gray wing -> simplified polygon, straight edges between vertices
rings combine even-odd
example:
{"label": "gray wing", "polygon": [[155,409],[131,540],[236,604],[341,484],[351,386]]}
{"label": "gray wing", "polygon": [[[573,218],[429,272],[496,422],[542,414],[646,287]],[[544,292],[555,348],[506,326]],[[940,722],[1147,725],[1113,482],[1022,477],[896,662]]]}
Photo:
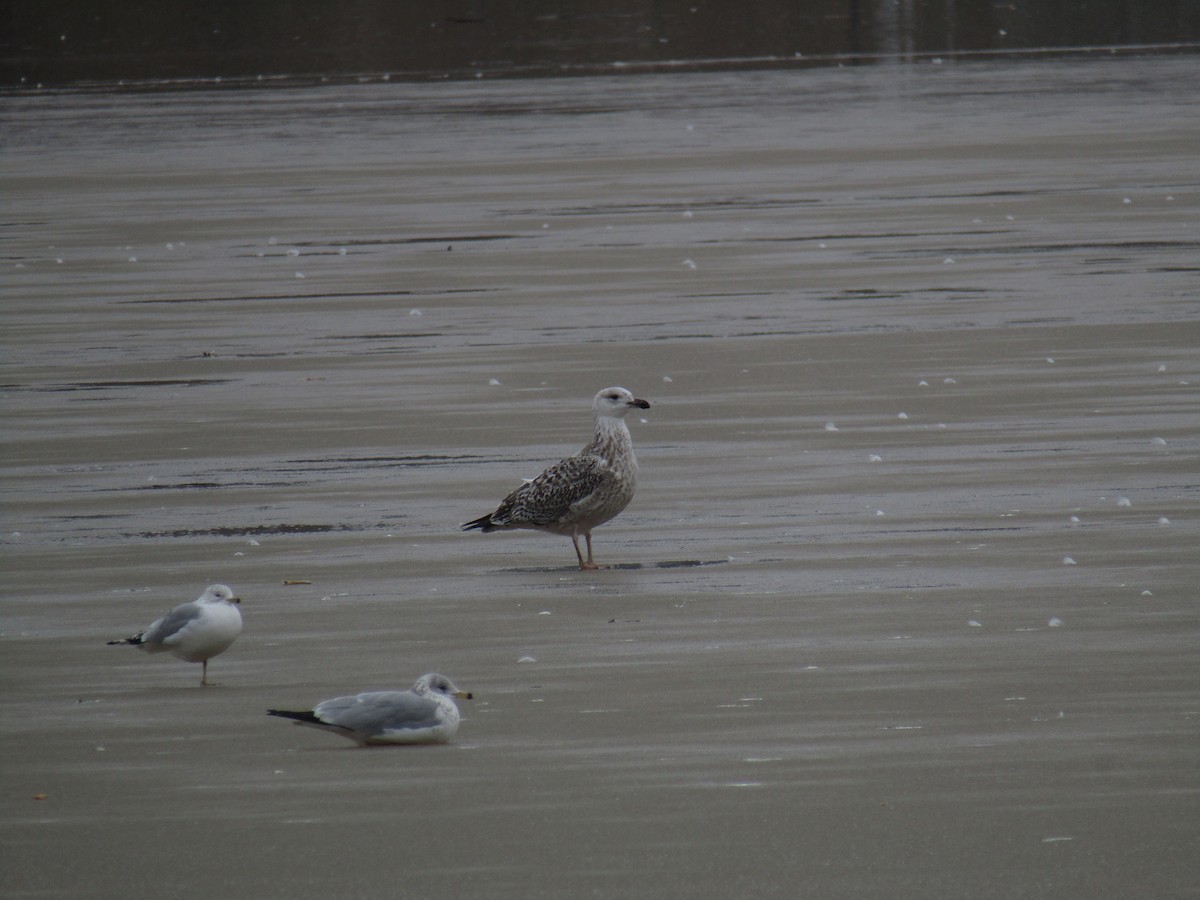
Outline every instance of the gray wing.
{"label": "gray wing", "polygon": [[202,613],[201,605],[193,601],[176,607],[164,616],[153,623],[141,636],[141,643],[146,644],[161,644],[168,643],[171,638],[177,635],[190,624],[199,618]]}
{"label": "gray wing", "polygon": [[437,725],[441,720],[439,715],[440,707],[434,700],[405,691],[365,692],[356,696],[340,697],[321,702],[313,710],[313,714],[323,722],[367,736],[380,734],[386,731],[429,728]]}
{"label": "gray wing", "polygon": [[550,525],[566,516],[572,506],[592,494],[603,482],[608,464],[599,457],[590,456],[569,457],[550,467],[532,481],[516,489],[503,501],[492,519],[501,524],[525,524],[537,526]]}

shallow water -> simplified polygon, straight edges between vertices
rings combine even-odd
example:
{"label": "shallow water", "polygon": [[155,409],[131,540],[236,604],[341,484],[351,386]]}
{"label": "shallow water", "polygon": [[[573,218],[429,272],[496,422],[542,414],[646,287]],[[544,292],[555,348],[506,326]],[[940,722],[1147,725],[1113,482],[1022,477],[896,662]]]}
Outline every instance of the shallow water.
{"label": "shallow water", "polygon": [[[170,93],[47,93],[6,99],[4,142],[4,760],[1,795],[8,896],[246,896],[667,897],[1194,896],[1198,775],[1197,416],[1200,352],[1194,56],[878,68]],[[653,403],[630,422],[643,473],[634,505],[595,535],[603,573],[577,573],[565,538],[458,532],[518,482],[587,440],[591,395],[619,383]],[[362,751],[262,714],[352,690],[406,686],[431,669],[476,692],[452,746]],[[198,690],[195,666],[105,646],[219,580],[245,598],[246,634],[209,668],[219,687]]]}

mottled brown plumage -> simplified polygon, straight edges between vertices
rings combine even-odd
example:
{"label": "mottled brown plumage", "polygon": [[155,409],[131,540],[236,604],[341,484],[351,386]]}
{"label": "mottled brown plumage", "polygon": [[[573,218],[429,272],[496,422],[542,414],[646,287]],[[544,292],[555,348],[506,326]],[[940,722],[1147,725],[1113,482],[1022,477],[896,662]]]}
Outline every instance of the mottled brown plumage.
{"label": "mottled brown plumage", "polygon": [[[581,570],[601,568],[593,561],[591,530],[612,519],[628,505],[635,492],[638,468],[630,434],[623,418],[633,408],[648,409],[649,403],[635,397],[625,388],[613,387],[599,391],[593,401],[596,429],[593,440],[576,455],[565,458],[510,493],[493,512],[463,525],[464,530],[479,529],[486,533],[502,529],[532,529],[571,537]],[[586,561],[577,542],[582,534],[587,544]]]}

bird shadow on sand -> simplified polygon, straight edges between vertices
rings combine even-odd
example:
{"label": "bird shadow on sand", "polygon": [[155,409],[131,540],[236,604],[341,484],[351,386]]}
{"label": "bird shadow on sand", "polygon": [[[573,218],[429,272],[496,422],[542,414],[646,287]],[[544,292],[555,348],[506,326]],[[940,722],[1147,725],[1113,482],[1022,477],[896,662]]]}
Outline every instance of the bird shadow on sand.
{"label": "bird shadow on sand", "polygon": [[[610,565],[606,565],[595,571],[629,571],[659,569],[695,568],[727,564],[732,560],[726,559],[716,560],[672,560],[643,563],[618,563]],[[576,572],[582,571],[576,566],[543,566],[541,567],[516,567],[506,568],[500,571],[519,573],[553,573]]]}

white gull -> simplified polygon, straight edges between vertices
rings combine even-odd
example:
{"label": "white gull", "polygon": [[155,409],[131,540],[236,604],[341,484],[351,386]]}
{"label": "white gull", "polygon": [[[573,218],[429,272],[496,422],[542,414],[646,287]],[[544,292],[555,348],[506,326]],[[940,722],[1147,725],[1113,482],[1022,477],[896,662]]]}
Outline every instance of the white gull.
{"label": "white gull", "polygon": [[109,645],[131,645],[150,653],[168,652],[184,661],[202,664],[201,685],[206,685],[207,661],[228,649],[241,633],[243,627],[242,618],[237,605],[242,601],[225,584],[210,585],[195,601],[181,604],[154,622],[144,631],[122,640],[108,641]]}
{"label": "white gull", "polygon": [[410,690],[366,692],[322,701],[309,711],[267,710],[268,715],[291,719],[297,724],[310,726],[338,734],[362,745],[445,743],[456,733],[460,720],[460,714],[453,698],[472,699],[473,694],[459,689],[445,676],[431,673],[421,676]]}

